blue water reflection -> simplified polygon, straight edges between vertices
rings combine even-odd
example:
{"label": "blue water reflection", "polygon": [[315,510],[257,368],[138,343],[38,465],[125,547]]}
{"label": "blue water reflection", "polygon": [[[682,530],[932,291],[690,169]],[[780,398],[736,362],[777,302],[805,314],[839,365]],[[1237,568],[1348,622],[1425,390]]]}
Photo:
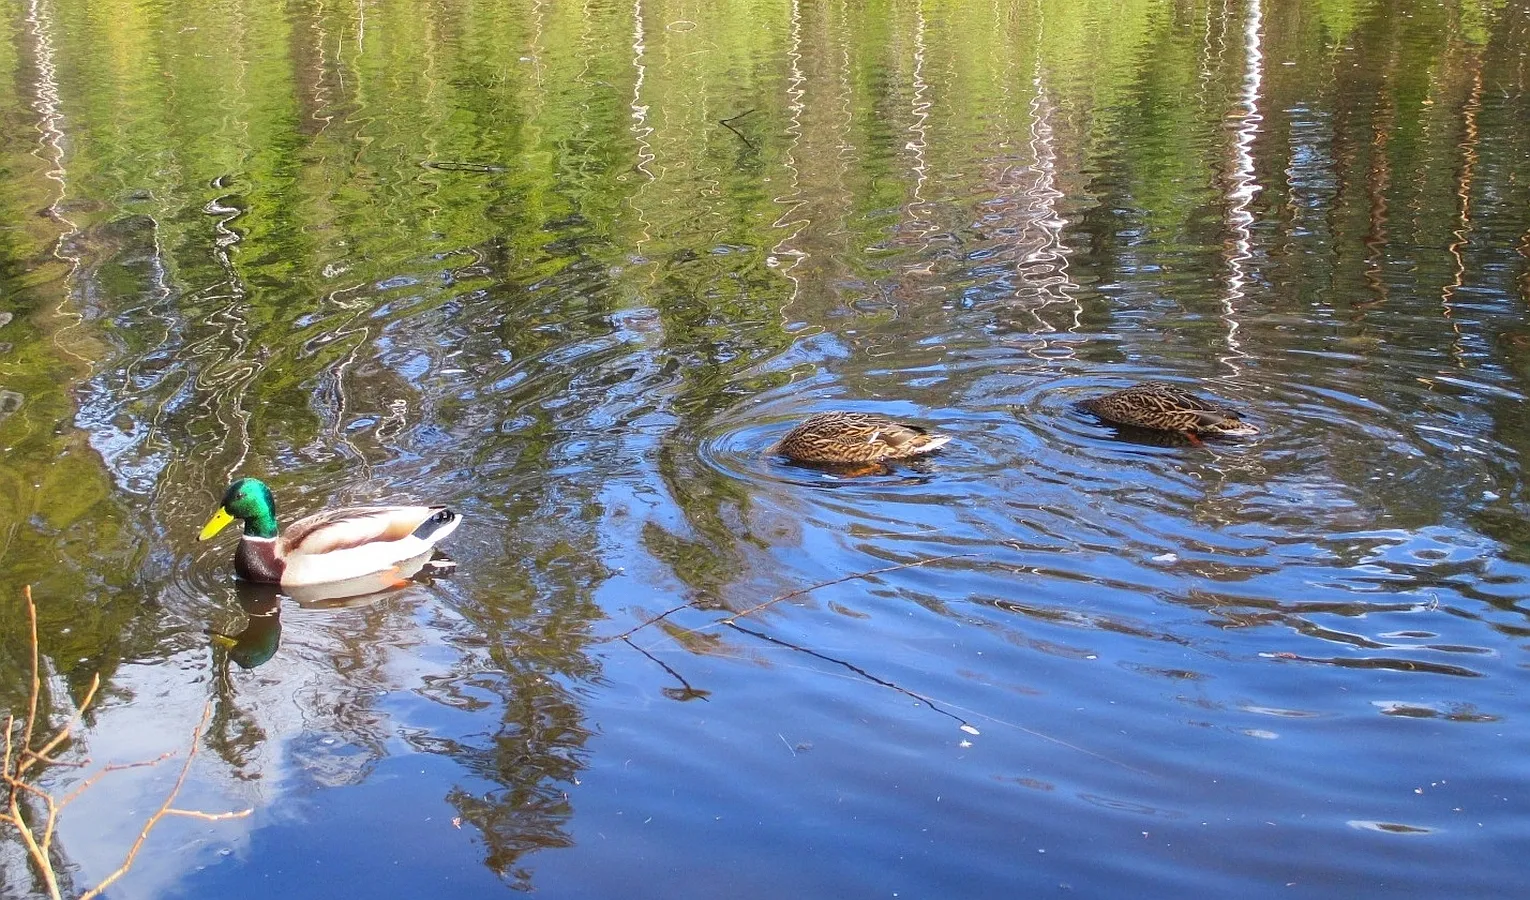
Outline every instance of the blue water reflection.
{"label": "blue water reflection", "polygon": [[[0,81],[0,219],[0,575],[39,597],[46,708],[63,716],[97,673],[106,685],[83,745],[103,764],[183,751],[204,702],[213,704],[183,803],[255,811],[247,820],[163,822],[112,897],[471,897],[508,888],[562,897],[1505,896],[1523,879],[1525,658],[1530,547],[1524,479],[1530,364],[1530,197],[1523,178],[1530,14],[1517,5],[1234,2],[559,3],[254,5],[22,3]],[[457,568],[351,598],[255,593],[231,580],[230,543],[196,544],[196,528],[235,473],[270,481],[284,522],[335,504],[447,502],[465,518],[445,547]],[[766,451],[795,421],[832,408],[894,414],[954,436],[938,455],[861,477],[791,465]],[[1253,438],[1199,443],[1112,428],[1077,408],[1080,399],[1155,378],[1226,399],[1261,427]],[[82,888],[111,872],[168,786],[158,769],[133,769],[88,791],[62,822],[61,849]],[[19,604],[0,596],[0,655],[26,659]],[[6,897],[36,887],[24,866],[0,863]],[[20,665],[0,685],[10,710],[28,696]],[[90,771],[53,767],[47,783],[66,792]]]}

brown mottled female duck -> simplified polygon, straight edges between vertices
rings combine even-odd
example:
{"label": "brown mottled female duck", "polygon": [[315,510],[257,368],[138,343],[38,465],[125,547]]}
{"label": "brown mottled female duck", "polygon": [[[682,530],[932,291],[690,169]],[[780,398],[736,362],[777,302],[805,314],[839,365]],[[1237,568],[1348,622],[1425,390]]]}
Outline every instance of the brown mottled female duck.
{"label": "brown mottled female duck", "polygon": [[891,461],[921,456],[938,450],[950,441],[949,436],[932,433],[921,427],[876,414],[852,412],[828,412],[812,415],[789,432],[770,450],[795,462],[818,465],[876,467]]}
{"label": "brown mottled female duck", "polygon": [[1248,436],[1259,433],[1257,427],[1243,420],[1237,411],[1191,393],[1171,384],[1153,381],[1140,384],[1081,402],[1079,406],[1111,424],[1147,429],[1181,433],[1195,442],[1198,435]]}

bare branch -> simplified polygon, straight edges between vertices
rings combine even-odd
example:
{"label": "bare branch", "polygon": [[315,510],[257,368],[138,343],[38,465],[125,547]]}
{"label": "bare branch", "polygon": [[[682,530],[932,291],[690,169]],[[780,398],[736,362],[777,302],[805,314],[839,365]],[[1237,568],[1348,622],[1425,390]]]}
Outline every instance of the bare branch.
{"label": "bare branch", "polygon": [[732,625],[740,618],[749,616],[780,602],[795,598],[825,587],[899,570],[919,567],[937,562],[974,556],[974,552],[930,557],[914,561],[847,575],[834,579],[818,583],[778,596],[720,620],[717,624],[724,625]]}
{"label": "bare branch", "polygon": [[[734,625],[738,619],[749,616],[778,603],[798,597],[822,588],[854,580],[863,579],[890,572],[922,566],[941,561],[975,556],[974,552],[937,556],[850,574],[804,587],[770,599],[712,623],[695,628],[682,630],[674,636],[679,637],[699,632],[710,627],[724,625]],[[645,620],[628,630],[616,635],[597,638],[594,642],[605,643],[626,640],[639,630],[658,623],[675,613],[695,606],[691,602],[671,608],[656,616]]]}
{"label": "bare branch", "polygon": [[[5,745],[3,759],[0,759],[0,775],[6,776],[6,782],[9,787],[9,777],[11,770],[11,761],[13,745],[13,736],[15,720],[14,714],[7,714],[7,720],[4,737]],[[9,797],[10,790],[6,793]]]}
{"label": "bare branch", "polygon": [[243,818],[252,814],[253,808],[217,813],[210,813],[202,811],[176,808],[166,809],[164,814],[170,816],[178,816],[198,819],[206,821],[219,821]]}
{"label": "bare branch", "polygon": [[201,718],[192,731],[190,742],[185,761],[171,789],[160,806],[145,822],[120,866],[94,887],[80,896],[80,900],[92,900],[97,897],[129,870],[150,833],[163,817],[170,815],[188,816],[213,820],[225,818],[239,818],[250,814],[253,809],[221,814],[213,814],[177,809],[173,805],[183,787],[199,748],[200,737],[211,715],[212,703],[210,698],[205,704]]}
{"label": "bare branch", "polygon": [[[28,703],[28,711],[24,724],[22,738],[20,745],[23,751],[30,748],[39,700],[40,686],[39,647],[37,631],[37,616],[30,585],[25,585],[23,591],[28,614],[30,632],[31,674],[30,693]],[[19,762],[15,773],[19,775],[22,770]]]}
{"label": "bare branch", "polygon": [[754,112],[756,110],[752,108],[727,119],[718,120],[720,124],[729,130],[742,141],[749,150],[758,152],[758,149],[750,139],[736,128],[732,123]]}
{"label": "bare branch", "polygon": [[67,768],[86,768],[93,762],[88,758],[78,761],[63,760],[34,751],[28,751],[26,755],[44,766],[53,766]]}
{"label": "bare branch", "polygon": [[686,609],[692,608],[693,604],[687,603],[673,607],[658,615],[642,622],[626,631],[616,635],[603,637],[595,639],[594,643],[606,643],[626,640],[634,633],[646,627],[656,624],[671,615]]}
{"label": "bare branch", "polygon": [[46,850],[38,844],[30,828],[21,820],[19,811],[13,799],[12,806],[12,813],[17,830],[20,834],[30,856],[41,873],[49,895],[52,900],[61,900],[61,895],[56,876]]}
{"label": "bare branch", "polygon": [[[7,788],[6,810],[3,819],[14,827],[20,836],[29,856],[40,872],[51,900],[62,900],[57,879],[49,857],[49,842],[57,814],[52,798],[45,792],[19,779],[28,766],[27,757],[35,726],[41,686],[36,611],[29,584],[22,589],[28,613],[31,660],[31,676],[27,715],[23,722],[19,753],[13,741],[15,714],[7,716],[6,744],[4,768],[0,770],[0,776]],[[43,798],[48,813],[45,822],[44,839],[40,842],[23,814],[20,798],[23,793],[37,794]]]}
{"label": "bare branch", "polygon": [[87,789],[104,776],[111,773],[131,769],[155,766],[175,755],[173,751],[167,751],[156,758],[138,762],[108,765],[97,771],[85,779],[72,791],[59,802],[60,810],[76,799]]}
{"label": "bare branch", "polygon": [[44,757],[68,738],[74,728],[81,720],[85,712],[93,701],[100,684],[99,672],[93,676],[91,684],[75,712],[65,724],[41,747],[36,750],[24,749],[23,753],[24,759],[17,765],[17,776],[21,775],[39,759]]}
{"label": "bare branch", "polygon": [[[41,688],[41,677],[36,608],[28,585],[23,592],[30,622],[31,682],[26,716],[21,722],[20,742],[16,741],[18,720],[14,712],[6,715],[3,756],[0,760],[0,784],[4,785],[4,803],[0,805],[0,823],[14,827],[51,900],[62,900],[58,877],[52,862],[52,849],[60,811],[108,774],[124,770],[154,766],[175,755],[170,751],[153,760],[108,764],[87,777],[61,799],[24,778],[31,768],[55,765],[78,768],[89,764],[89,760],[74,762],[55,760],[51,754],[68,740],[96,698],[101,680],[96,674],[73,715],[38,747],[31,746],[37,731]],[[219,821],[249,816],[253,810],[213,813],[178,808],[173,805],[189,774],[203,732],[211,715],[213,701],[209,699],[193,732],[186,759],[170,791],[156,812],[145,822],[120,866],[98,885],[81,895],[79,900],[93,900],[128,871],[153,828],[165,815]],[[27,821],[27,811],[41,807],[41,823]],[[23,810],[23,796],[33,798]]]}

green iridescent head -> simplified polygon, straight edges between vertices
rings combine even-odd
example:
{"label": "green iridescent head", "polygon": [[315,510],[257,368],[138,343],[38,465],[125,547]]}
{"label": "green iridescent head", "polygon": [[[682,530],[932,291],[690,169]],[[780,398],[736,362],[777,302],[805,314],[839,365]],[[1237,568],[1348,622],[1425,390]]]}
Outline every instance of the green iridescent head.
{"label": "green iridescent head", "polygon": [[262,538],[275,538],[278,533],[275,515],[274,499],[268,487],[258,479],[242,478],[231,484],[226,493],[220,508],[202,529],[198,539],[207,541],[235,519],[243,520],[245,535]]}

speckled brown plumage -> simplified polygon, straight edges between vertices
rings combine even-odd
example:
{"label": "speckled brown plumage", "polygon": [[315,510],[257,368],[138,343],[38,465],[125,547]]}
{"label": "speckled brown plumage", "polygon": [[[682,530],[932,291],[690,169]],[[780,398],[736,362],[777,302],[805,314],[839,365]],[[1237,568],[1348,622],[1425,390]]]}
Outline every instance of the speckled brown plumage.
{"label": "speckled brown plumage", "polygon": [[951,437],[932,433],[921,427],[874,414],[849,412],[829,412],[815,415],[796,426],[772,448],[774,452],[798,462],[816,464],[867,464],[914,457],[935,451],[947,443]]}
{"label": "speckled brown plumage", "polygon": [[1081,407],[1109,423],[1147,429],[1195,434],[1250,435],[1258,433],[1258,428],[1242,420],[1238,412],[1164,382],[1147,382],[1081,402]]}

